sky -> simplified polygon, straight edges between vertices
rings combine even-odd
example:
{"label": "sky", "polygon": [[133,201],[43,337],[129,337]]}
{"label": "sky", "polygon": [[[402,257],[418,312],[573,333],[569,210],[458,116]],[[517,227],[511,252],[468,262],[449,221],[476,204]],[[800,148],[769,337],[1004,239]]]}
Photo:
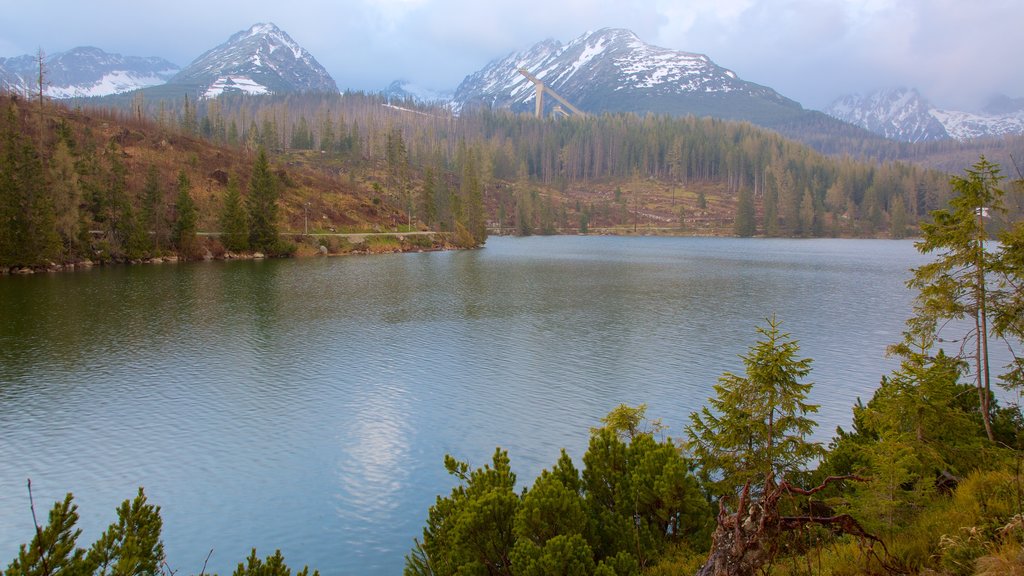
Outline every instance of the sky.
{"label": "sky", "polygon": [[839,96],[886,87],[912,86],[940,108],[977,109],[994,93],[1024,98],[1021,28],[1024,23],[1024,0],[497,0],[178,0],[163,3],[144,0],[0,0],[0,57],[59,52],[78,46],[94,46],[109,52],[135,56],[160,56],[182,67],[234,34],[260,22],[273,22],[307,50],[329,71],[341,89],[380,91],[397,78],[434,90],[453,90],[463,78],[495,60],[549,38],[567,42],[585,33],[607,27],[630,29],[649,44],[703,54],[747,80],[766,85],[812,109],[822,109]]}

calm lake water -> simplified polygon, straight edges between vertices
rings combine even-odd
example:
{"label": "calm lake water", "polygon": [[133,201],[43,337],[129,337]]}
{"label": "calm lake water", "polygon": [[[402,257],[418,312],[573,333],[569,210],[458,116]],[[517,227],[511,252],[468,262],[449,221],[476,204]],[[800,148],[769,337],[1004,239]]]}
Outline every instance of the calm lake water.
{"label": "calm lake water", "polygon": [[648,403],[648,416],[662,418],[672,436],[682,436],[688,414],[702,406],[721,372],[743,370],[738,356],[756,341],[755,327],[773,313],[801,344],[801,355],[814,359],[812,401],[820,404],[818,439],[827,442],[837,425],[848,426],[856,397],[867,398],[895,362],[884,357],[885,346],[897,341],[910,308],[909,269],[924,262],[909,241],[574,237],[493,238],[479,251],[271,261],[118,267],[74,273],[0,278],[0,565],[5,566],[33,531],[25,480],[31,477],[39,515],[71,490],[82,515],[80,545],[89,545],[114,518],[114,508],[143,485],[151,501],[161,506],[169,565],[183,575],[197,574],[211,548],[210,570],[225,576],[255,547],[262,557],[280,548],[291,566],[308,564],[326,575],[397,574],[434,498],[455,485],[442,466],[445,452],[481,466],[498,446],[508,449],[521,483],[528,484],[566,448],[579,466],[590,428],[615,405]]}

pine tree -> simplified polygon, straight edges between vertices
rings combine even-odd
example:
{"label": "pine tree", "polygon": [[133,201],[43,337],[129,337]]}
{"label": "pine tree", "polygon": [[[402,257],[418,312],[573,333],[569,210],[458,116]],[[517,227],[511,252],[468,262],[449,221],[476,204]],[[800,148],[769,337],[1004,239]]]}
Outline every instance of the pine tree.
{"label": "pine tree", "polygon": [[890,211],[890,234],[892,238],[897,239],[905,238],[907,234],[906,230],[907,226],[907,212],[902,195],[897,195],[892,201],[892,205]]}
{"label": "pine tree", "polygon": [[756,231],[755,212],[753,199],[751,191],[748,188],[744,187],[740,189],[734,225],[734,231],[738,237],[748,237],[753,236]]}
{"label": "pine tree", "polygon": [[2,139],[0,143],[0,266],[31,266],[40,265],[59,258],[61,246],[60,236],[57,232],[53,203],[44,173],[41,159],[33,143],[23,136],[13,103],[4,121]]}
{"label": "pine tree", "polygon": [[221,230],[221,237],[225,247],[230,251],[241,252],[249,249],[249,229],[247,217],[242,201],[237,181],[231,177],[228,182],[226,194],[220,220]]}
{"label": "pine tree", "polygon": [[483,187],[477,152],[475,149],[469,149],[466,154],[460,182],[460,194],[463,220],[462,222],[468,231],[472,239],[472,245],[482,245],[486,240],[487,233],[483,205]]}
{"label": "pine tree", "polygon": [[78,250],[78,240],[83,227],[80,209],[83,197],[79,176],[75,168],[75,160],[65,140],[60,138],[56,145],[48,166],[49,176],[49,184],[55,204],[56,228],[62,242],[64,259],[69,261]]}
{"label": "pine tree", "polygon": [[169,233],[164,195],[160,181],[159,170],[154,166],[149,166],[143,188],[141,223],[143,227],[149,234],[151,249],[159,254],[169,241]]}
{"label": "pine tree", "polygon": [[76,506],[73,502],[72,494],[68,493],[62,502],[56,502],[49,513],[47,526],[38,528],[29,545],[21,544],[17,557],[8,566],[4,573],[9,576],[50,576],[64,574],[78,575],[84,573],[84,551],[76,547],[76,541],[82,530],[75,527],[79,517]]}
{"label": "pine tree", "polygon": [[799,382],[810,372],[811,359],[797,359],[798,343],[780,331],[780,322],[773,317],[767,319],[767,328],[756,328],[762,338],[741,357],[746,369],[746,375],[725,373],[714,387],[717,396],[708,399],[713,411],[705,407],[698,413],[691,413],[691,424],[688,428],[689,448],[703,465],[703,472],[721,478],[713,484],[719,494],[733,496],[743,487],[764,480],[768,485],[781,480],[821,453],[820,445],[807,440],[816,423],[806,415],[817,411],[817,406],[805,402],[812,384]]}
{"label": "pine tree", "polygon": [[435,199],[437,195],[435,174],[433,168],[428,166],[425,170],[420,198],[420,212],[425,223],[429,226],[433,226],[437,221],[437,208]]}
{"label": "pine tree", "polygon": [[260,149],[253,168],[253,173],[249,183],[249,195],[247,203],[249,222],[249,232],[250,246],[252,250],[268,253],[273,253],[277,251],[279,242],[277,224],[277,203],[278,195],[276,178],[270,168],[265,150]]}
{"label": "pine tree", "polygon": [[149,504],[142,488],[139,489],[135,500],[126,500],[117,508],[118,520],[110,525],[93,545],[84,559],[90,574],[128,576],[159,576],[163,574],[164,548],[161,538],[162,522],[159,507]]}
{"label": "pine tree", "polygon": [[195,204],[190,194],[191,185],[187,175],[183,170],[179,172],[177,183],[178,193],[175,208],[176,216],[173,227],[173,241],[179,252],[179,255],[186,259],[194,257],[198,248],[198,242],[196,234],[197,228],[197,214]]}
{"label": "pine tree", "polygon": [[809,237],[815,235],[816,221],[816,213],[814,199],[811,192],[808,188],[804,193],[800,203],[799,214],[799,230],[802,236]]}
{"label": "pine tree", "polygon": [[991,441],[995,440],[991,422],[991,381],[988,353],[988,338],[990,331],[988,312],[991,306],[999,307],[999,302],[989,301],[996,296],[986,285],[987,277],[996,266],[996,255],[984,249],[987,236],[984,221],[985,213],[1002,211],[1002,193],[998,186],[1002,177],[998,166],[989,162],[983,156],[962,176],[952,177],[951,183],[956,194],[949,202],[949,208],[932,212],[932,222],[921,223],[923,239],[915,245],[922,254],[938,253],[938,259],[915,269],[908,286],[919,291],[916,299],[913,326],[927,332],[935,331],[949,320],[969,320],[971,327],[965,337],[963,351],[974,349],[964,353],[971,358],[986,433]]}

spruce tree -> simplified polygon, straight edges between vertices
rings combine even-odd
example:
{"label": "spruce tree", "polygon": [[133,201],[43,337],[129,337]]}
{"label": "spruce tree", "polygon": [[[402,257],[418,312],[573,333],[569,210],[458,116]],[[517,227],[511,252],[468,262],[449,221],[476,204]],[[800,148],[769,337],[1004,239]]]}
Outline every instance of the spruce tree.
{"label": "spruce tree", "polygon": [[188,258],[194,257],[198,245],[196,233],[197,229],[197,214],[195,205],[190,194],[190,182],[186,173],[182,169],[179,173],[177,184],[178,193],[175,208],[176,216],[173,228],[173,240],[181,257]]}
{"label": "spruce tree", "polygon": [[734,225],[734,231],[738,237],[752,237],[756,231],[755,212],[754,202],[751,192],[748,188],[744,187],[740,191],[736,211],[736,215]]}
{"label": "spruce tree", "polygon": [[932,211],[932,221],[921,223],[923,239],[914,245],[923,254],[937,253],[938,259],[913,270],[914,275],[907,285],[919,291],[915,304],[915,317],[910,321],[913,328],[929,333],[947,325],[949,320],[967,320],[970,325],[960,349],[963,356],[971,359],[984,424],[989,440],[995,440],[991,422],[991,382],[988,351],[988,338],[992,329],[989,323],[989,308],[1000,308],[996,293],[987,286],[988,277],[997,266],[997,254],[984,248],[988,236],[984,221],[985,215],[1003,210],[1002,198],[1003,192],[998,186],[1002,178],[999,167],[982,157],[962,176],[952,177],[951,183],[956,194],[950,201],[948,209]]}
{"label": "spruce tree", "polygon": [[249,249],[249,229],[247,217],[242,201],[237,181],[231,177],[228,182],[227,191],[220,220],[221,230],[221,237],[225,247],[230,251],[241,252]]}
{"label": "spruce tree", "polygon": [[425,223],[429,226],[433,226],[437,220],[437,208],[435,200],[437,185],[433,168],[428,166],[425,170],[420,200],[420,212]]}
{"label": "spruce tree", "polygon": [[253,169],[253,173],[249,183],[249,196],[247,201],[249,221],[249,236],[251,249],[262,252],[271,253],[275,252],[278,247],[277,210],[278,191],[276,178],[272,172],[264,149],[260,149]]}
{"label": "spruce tree", "polygon": [[4,125],[0,151],[0,266],[33,266],[43,264],[59,258],[61,246],[60,237],[57,231],[51,191],[47,185],[41,158],[32,142],[23,136],[14,105],[10,106]]}
{"label": "spruce tree", "polygon": [[767,319],[767,327],[758,327],[757,332],[763,336],[742,358],[746,375],[724,373],[714,388],[716,396],[708,400],[713,410],[706,407],[691,414],[691,425],[687,428],[689,448],[702,464],[703,472],[719,479],[712,484],[720,495],[731,496],[738,494],[743,486],[765,481],[766,485],[779,481],[821,453],[821,447],[807,439],[816,424],[806,415],[817,411],[817,406],[805,402],[813,384],[800,382],[810,371],[811,359],[798,359],[799,344],[780,329],[781,323],[773,317]]}
{"label": "spruce tree", "polygon": [[149,236],[150,250],[158,253],[166,246],[169,239],[169,232],[165,213],[166,209],[163,190],[161,186],[159,172],[155,166],[149,166],[143,188],[141,220],[142,227],[146,230]]}

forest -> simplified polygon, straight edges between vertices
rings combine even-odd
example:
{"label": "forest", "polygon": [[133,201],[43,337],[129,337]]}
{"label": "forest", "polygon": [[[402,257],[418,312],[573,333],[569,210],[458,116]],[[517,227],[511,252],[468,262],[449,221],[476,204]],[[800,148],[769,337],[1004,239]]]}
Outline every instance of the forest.
{"label": "forest", "polygon": [[[852,407],[851,429],[838,428],[828,446],[811,441],[818,406],[808,403],[814,359],[801,357],[799,339],[784,331],[784,319],[767,317],[742,358],[742,371],[722,373],[704,407],[692,413],[682,438],[667,438],[658,418],[648,418],[645,406],[618,406],[593,428],[580,467],[566,452],[527,487],[518,487],[511,454],[497,448],[491,462],[477,467],[448,455],[443,463],[455,486],[429,509],[425,526],[406,557],[405,575],[483,574],[724,575],[900,574],[997,575],[1024,573],[1023,418],[1018,404],[1001,405],[997,398],[1018,396],[1024,381],[1024,362],[1015,355],[1008,366],[990,366],[989,347],[1018,349],[1024,337],[1024,222],[1018,221],[998,232],[998,243],[990,242],[985,216],[1003,212],[1009,193],[1019,193],[1020,181],[1007,181],[998,166],[982,158],[962,174],[949,179],[950,201],[922,223],[917,248],[931,259],[913,270],[908,285],[917,295],[901,339],[888,349],[899,365],[883,377],[871,398]],[[141,491],[117,509],[117,519],[89,548],[78,547],[77,511],[72,494],[54,504],[44,525],[40,520],[4,573],[10,575],[102,574],[171,575],[175,572],[162,550],[160,510]],[[292,574],[279,551],[262,559],[255,550],[235,570],[235,576]]]}
{"label": "forest", "polygon": [[[340,232],[443,232],[442,246],[480,246],[490,234],[657,234],[819,237],[907,237],[931,211],[944,207],[951,196],[947,173],[898,160],[828,155],[751,124],[705,118],[623,114],[542,120],[498,110],[479,110],[456,114],[445,108],[390,102],[378,95],[358,93],[263,96],[225,95],[215,99],[147,99],[142,91],[118,98],[63,103],[6,95],[0,127],[0,194],[11,211],[0,218],[0,270],[42,268],[89,262],[135,262],[170,256],[191,259],[252,251],[279,254],[353,251]],[[261,150],[266,154],[275,200],[265,206],[282,238],[274,246],[238,242],[244,232],[231,232],[236,241],[226,241],[224,225],[233,219],[236,228],[264,217],[252,212],[254,163]],[[992,227],[998,230],[1021,214],[1021,201],[1014,195]],[[195,223],[183,222],[186,237],[193,228],[199,240],[180,242],[179,213],[189,214],[189,202],[195,204]],[[1020,142],[1009,140],[995,151],[1002,155],[1016,149]]]}

